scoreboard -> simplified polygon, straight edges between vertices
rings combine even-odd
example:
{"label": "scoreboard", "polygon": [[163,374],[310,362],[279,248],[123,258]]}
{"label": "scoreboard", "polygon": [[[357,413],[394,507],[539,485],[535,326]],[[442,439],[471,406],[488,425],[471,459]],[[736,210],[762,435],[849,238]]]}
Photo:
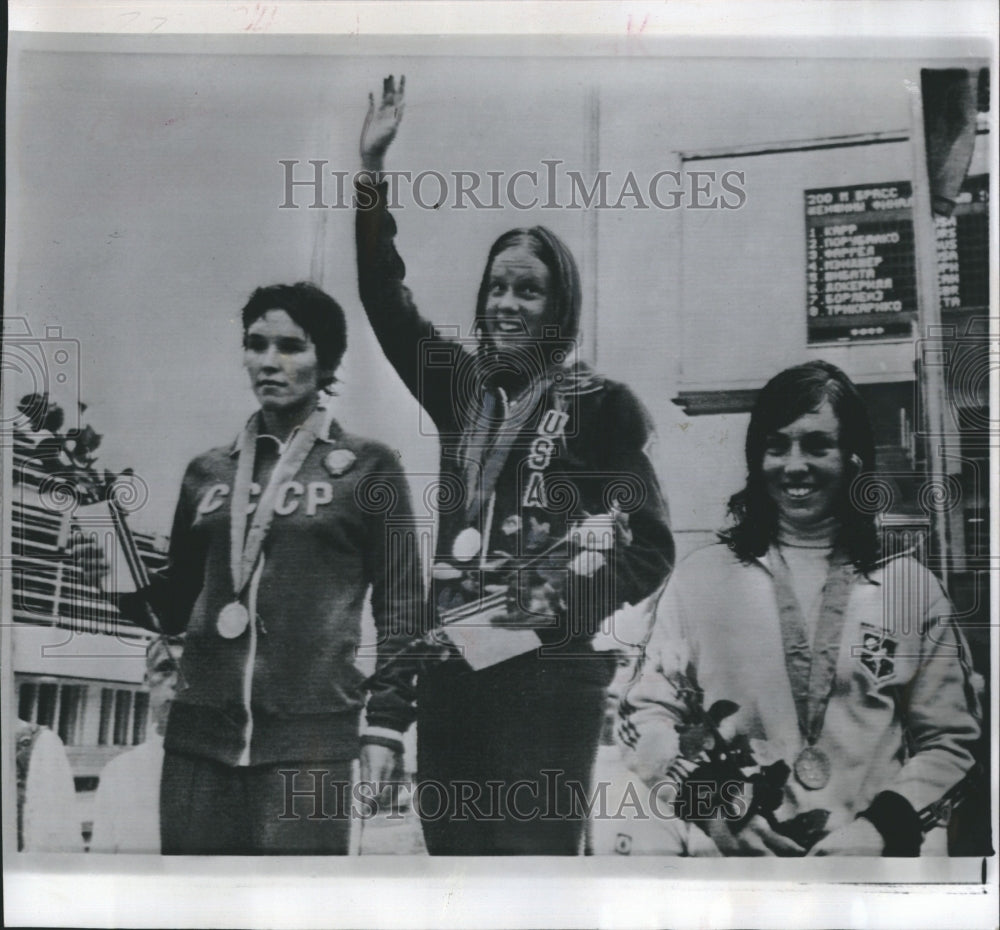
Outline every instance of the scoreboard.
{"label": "scoreboard", "polygon": [[[805,190],[807,315],[808,343],[837,343],[909,338],[917,315],[911,183],[907,181]],[[959,310],[985,310],[988,302],[988,174],[967,178],[951,218],[936,217],[937,265],[942,314]]]}

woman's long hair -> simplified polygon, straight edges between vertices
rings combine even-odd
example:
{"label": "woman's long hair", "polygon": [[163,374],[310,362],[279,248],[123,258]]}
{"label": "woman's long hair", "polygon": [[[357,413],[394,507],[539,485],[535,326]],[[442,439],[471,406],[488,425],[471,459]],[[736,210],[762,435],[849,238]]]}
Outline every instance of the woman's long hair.
{"label": "woman's long hair", "polygon": [[487,357],[493,353],[492,341],[485,328],[485,311],[494,259],[503,251],[523,245],[547,267],[550,277],[551,298],[554,302],[556,331],[551,339],[545,339],[542,349],[545,366],[559,364],[570,356],[575,344],[579,329],[582,300],[580,277],[576,262],[571,252],[558,236],[542,225],[529,228],[516,228],[504,233],[493,244],[488,255],[477,296],[475,330],[480,346],[480,354]]}
{"label": "woman's long hair", "polygon": [[767,490],[762,467],[768,437],[807,413],[816,411],[828,400],[839,423],[839,441],[845,464],[845,477],[834,515],[839,525],[835,543],[861,572],[871,571],[879,557],[879,542],[874,515],[858,508],[851,500],[850,487],[859,474],[873,472],[875,465],[874,437],[867,406],[853,382],[838,367],[823,361],[815,361],[784,370],[769,381],[760,392],[753,409],[746,437],[745,452],[748,473],[745,487],[729,499],[728,510],[732,525],[718,535],[743,562],[762,556],[777,538],[778,511]]}

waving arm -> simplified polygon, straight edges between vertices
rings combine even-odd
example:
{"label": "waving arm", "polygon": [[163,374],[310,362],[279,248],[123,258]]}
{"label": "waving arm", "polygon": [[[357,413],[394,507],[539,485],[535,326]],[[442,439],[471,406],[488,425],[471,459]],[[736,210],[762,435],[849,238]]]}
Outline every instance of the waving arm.
{"label": "waving arm", "polygon": [[377,173],[383,171],[385,153],[395,137],[402,119],[404,107],[405,76],[400,76],[398,87],[391,74],[384,79],[381,99],[377,107],[374,94],[369,93],[369,108],[361,134],[360,151],[362,166],[367,171]]}
{"label": "waving arm", "polygon": [[396,134],[402,116],[404,79],[400,78],[398,88],[391,77],[386,78],[380,104],[371,95],[360,144],[363,171],[356,181],[356,236],[359,292],[367,317],[386,357],[411,393],[426,410],[441,433],[455,433],[459,428],[456,400],[455,377],[469,351],[459,343],[442,337],[432,323],[420,314],[409,289],[404,283],[406,267],[395,246],[396,222],[388,208],[388,184],[377,177],[384,167],[385,152]]}

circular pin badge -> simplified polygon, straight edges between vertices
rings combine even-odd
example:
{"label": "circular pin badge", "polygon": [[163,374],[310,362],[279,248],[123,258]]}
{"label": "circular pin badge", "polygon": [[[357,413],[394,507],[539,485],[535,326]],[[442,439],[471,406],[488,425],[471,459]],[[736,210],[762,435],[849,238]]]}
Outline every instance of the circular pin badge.
{"label": "circular pin badge", "polygon": [[219,635],[226,639],[234,639],[240,636],[247,628],[249,624],[249,613],[246,607],[237,600],[226,605],[219,613],[216,625]]}
{"label": "circular pin badge", "polygon": [[482,538],[480,532],[472,527],[468,527],[457,535],[452,544],[452,555],[455,560],[462,562],[469,561],[479,554],[482,546]]}
{"label": "circular pin badge", "polygon": [[812,746],[806,746],[796,759],[794,765],[794,772],[797,779],[804,787],[810,790],[818,790],[824,788],[829,781],[831,773],[831,764],[829,758],[820,750]]}
{"label": "circular pin badge", "polygon": [[327,454],[324,460],[324,466],[333,477],[338,477],[344,474],[352,468],[356,460],[355,454],[347,449],[335,449]]}

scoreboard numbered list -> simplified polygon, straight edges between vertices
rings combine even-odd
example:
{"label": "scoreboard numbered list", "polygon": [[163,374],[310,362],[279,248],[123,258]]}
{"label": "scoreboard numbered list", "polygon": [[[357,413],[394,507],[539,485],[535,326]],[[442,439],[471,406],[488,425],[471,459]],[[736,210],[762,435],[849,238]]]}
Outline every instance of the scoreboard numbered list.
{"label": "scoreboard numbered list", "polygon": [[[917,314],[915,261],[912,216],[912,189],[909,181],[805,190],[807,315],[808,343],[857,342],[883,339],[910,339]],[[951,218],[936,217],[938,279],[942,313],[985,309],[988,301],[988,175],[967,178]]]}

